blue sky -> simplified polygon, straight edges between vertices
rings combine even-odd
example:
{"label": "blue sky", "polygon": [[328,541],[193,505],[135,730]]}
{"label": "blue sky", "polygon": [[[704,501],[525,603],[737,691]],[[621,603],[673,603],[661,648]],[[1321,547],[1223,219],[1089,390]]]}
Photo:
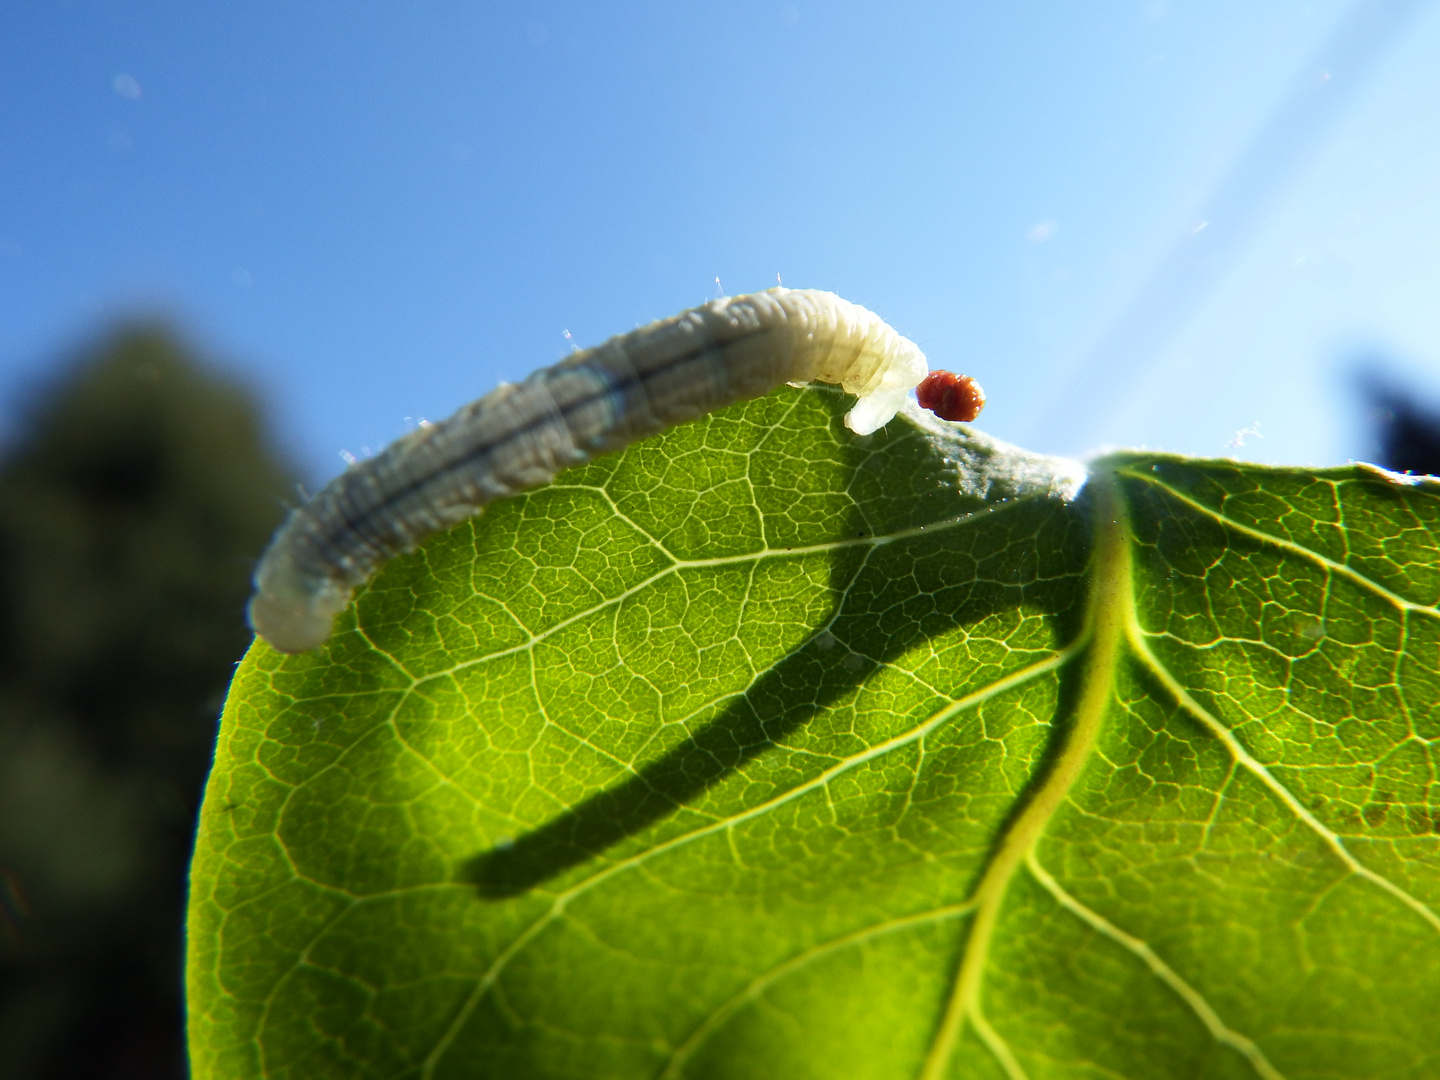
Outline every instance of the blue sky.
{"label": "blue sky", "polygon": [[[1373,355],[1440,400],[1440,5],[1419,3],[1367,69],[1345,43],[1406,3],[1369,0],[1370,24],[1347,3],[1132,0],[1071,5],[789,3],[184,3],[153,0],[13,0],[0,13],[0,389],[7,426],[23,389],[117,315],[165,313],[266,397],[280,438],[316,482],[340,470],[342,450],[359,455],[569,351],[564,334],[585,345],[716,295],[784,284],[832,289],[881,313],[941,365],[978,376],[991,398],[979,427],[1036,449],[1076,454],[1121,444],[1280,462],[1328,464],[1373,453],[1351,375],[1357,355]],[[1225,240],[1196,283],[1166,289],[1160,268],[1216,235]],[[1137,297],[1150,329],[1133,335]]]}

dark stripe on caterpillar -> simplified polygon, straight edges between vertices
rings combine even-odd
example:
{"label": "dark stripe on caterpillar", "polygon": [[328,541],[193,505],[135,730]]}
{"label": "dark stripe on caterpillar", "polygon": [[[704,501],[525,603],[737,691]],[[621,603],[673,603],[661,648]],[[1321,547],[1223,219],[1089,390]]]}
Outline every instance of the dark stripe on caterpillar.
{"label": "dark stripe on caterpillar", "polygon": [[320,646],[352,593],[381,563],[438,531],[478,513],[489,501],[548,482],[560,470],[721,407],[758,396],[788,382],[832,381],[860,398],[845,420],[856,433],[869,433],[888,421],[928,369],[920,350],[870,312],[823,291],[779,289],[716,301],[617,337],[533,374],[518,385],[501,387],[437,424],[415,431],[338,477],[283,523],[258,567],[249,613],[252,626],[281,652],[298,652]]}

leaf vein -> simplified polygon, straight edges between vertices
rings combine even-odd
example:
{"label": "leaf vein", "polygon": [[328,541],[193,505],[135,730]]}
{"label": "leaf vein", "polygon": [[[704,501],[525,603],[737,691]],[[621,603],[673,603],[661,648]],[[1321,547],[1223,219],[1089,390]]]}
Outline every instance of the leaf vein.
{"label": "leaf vein", "polygon": [[812,779],[751,808],[680,835],[603,868],[556,896],[550,905],[505,948],[479,978],[469,996],[426,1060],[420,1076],[427,1080],[488,989],[496,983],[512,959],[562,914],[570,902],[615,875],[640,866],[656,857],[724,829],[758,818],[816,789],[824,788],[839,775],[927,736],[956,715],[977,706],[1002,693],[1064,665],[1084,646],[1082,640],[945,706],[915,728],[844,759]]}
{"label": "leaf vein", "polygon": [[1440,916],[1426,904],[1387,878],[1361,863],[1348,849],[1339,835],[1326,826],[1283,784],[1260,762],[1249,753],[1230,729],[1197,701],[1159,661],[1144,641],[1144,633],[1132,613],[1130,629],[1131,644],[1144,662],[1183,708],[1195,717],[1226,746],[1236,761],[1254,775],[1266,787],[1302,822],[1322,840],[1353,874],[1375,885],[1409,907],[1436,930],[1440,932]]}
{"label": "leaf vein", "polygon": [[[668,576],[689,569],[727,566],[758,562],[763,559],[803,557],[857,547],[872,549],[930,534],[937,534],[972,522],[979,514],[968,513],[948,520],[901,530],[889,534],[837,540],[818,544],[785,548],[766,547],[742,554],[702,559],[679,560],[618,593],[561,620],[543,630],[531,633],[526,641],[412,679],[415,686],[460,672],[487,662],[526,651],[562,630],[592,615],[621,603]],[[986,512],[987,517],[1006,512],[1042,496],[1021,497]],[[388,659],[388,655],[371,642],[370,647]]]}
{"label": "leaf vein", "polygon": [[755,976],[746,986],[717,1006],[694,1027],[689,1036],[672,1051],[660,1080],[673,1080],[681,1075],[685,1064],[708,1038],[721,1028],[735,1013],[764,994],[771,986],[806,966],[842,949],[861,944],[881,936],[918,926],[962,917],[974,911],[976,903],[969,901],[898,917],[853,931],[835,939],[815,945]]}
{"label": "leaf vein", "polygon": [[1214,1040],[1232,1048],[1245,1057],[1261,1080],[1284,1080],[1283,1075],[1268,1061],[1263,1052],[1253,1040],[1229,1027],[1203,996],[1187,982],[1144,941],[1122,930],[1073,896],[1043,867],[1033,849],[1027,854],[1026,865],[1031,874],[1052,896],[1058,903],[1103,936],[1109,938],[1141,959],[1190,1009],[1205,1026]]}
{"label": "leaf vein", "polygon": [[[1020,862],[1041,836],[1083,770],[1095,746],[1109,705],[1113,702],[1115,674],[1126,622],[1134,617],[1130,529],[1115,483],[1108,476],[1093,486],[1096,495],[1092,517],[1095,534],[1085,628],[1078,645],[1087,649],[1087,662],[1069,730],[1051,768],[995,848],[975,893],[977,911],[954,978],[951,994],[920,1075],[922,1080],[941,1080],[949,1074],[955,1048],[967,1021],[986,1040],[982,1000],[983,980],[1002,905]],[[997,1039],[988,1045],[1014,1078],[1015,1074],[994,1047],[1005,1045]]]}
{"label": "leaf vein", "polygon": [[1410,601],[1349,566],[1295,542],[1238,522],[1222,513],[1182,493],[1159,479],[1128,470],[1121,470],[1127,477],[1147,483],[1164,491],[1178,501],[1226,527],[1265,544],[1275,546],[1306,559],[1338,576],[1344,577],[1403,611],[1415,611],[1440,620],[1440,612],[1433,606]]}

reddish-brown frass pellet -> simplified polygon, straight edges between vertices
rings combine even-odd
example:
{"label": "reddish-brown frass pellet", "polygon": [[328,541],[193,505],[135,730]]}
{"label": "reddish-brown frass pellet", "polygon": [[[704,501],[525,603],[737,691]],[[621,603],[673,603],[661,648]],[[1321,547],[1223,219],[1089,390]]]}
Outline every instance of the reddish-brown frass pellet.
{"label": "reddish-brown frass pellet", "polygon": [[919,404],[944,420],[966,422],[974,420],[985,406],[986,398],[983,389],[972,377],[943,370],[937,370],[930,373],[916,388]]}

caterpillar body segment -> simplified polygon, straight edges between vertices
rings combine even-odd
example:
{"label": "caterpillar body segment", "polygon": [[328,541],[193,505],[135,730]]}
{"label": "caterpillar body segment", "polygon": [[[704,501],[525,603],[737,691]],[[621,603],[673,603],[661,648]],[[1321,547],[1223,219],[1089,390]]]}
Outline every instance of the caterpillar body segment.
{"label": "caterpillar body segment", "polygon": [[410,432],[376,456],[350,468],[286,518],[260,562],[248,611],[251,626],[281,652],[297,653],[321,646],[353,593],[384,561],[478,512],[490,501],[549,482],[557,472],[727,405],[758,397],[786,383],[836,382],[859,399],[844,421],[856,434],[867,434],[886,424],[929,369],[921,351],[871,312],[826,291],[779,289],[722,299],[616,337],[532,374],[519,384],[502,386],[443,421]]}

